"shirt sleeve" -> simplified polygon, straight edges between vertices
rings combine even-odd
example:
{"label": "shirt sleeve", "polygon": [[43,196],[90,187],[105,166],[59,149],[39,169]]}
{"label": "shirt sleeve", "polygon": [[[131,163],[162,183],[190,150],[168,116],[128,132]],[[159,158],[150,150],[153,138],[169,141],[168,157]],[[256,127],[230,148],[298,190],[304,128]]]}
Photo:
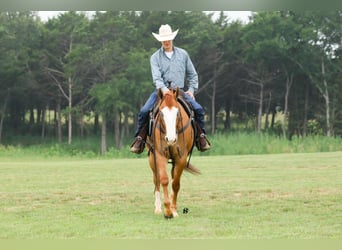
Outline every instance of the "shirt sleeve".
{"label": "shirt sleeve", "polygon": [[197,91],[198,87],[198,75],[196,70],[188,54],[187,53],[186,71],[186,79],[188,82],[188,91],[194,93]]}
{"label": "shirt sleeve", "polygon": [[161,88],[163,92],[168,91],[168,90],[164,83],[161,73],[157,54],[153,54],[150,59],[151,70],[153,83],[155,84],[156,89],[160,89]]}

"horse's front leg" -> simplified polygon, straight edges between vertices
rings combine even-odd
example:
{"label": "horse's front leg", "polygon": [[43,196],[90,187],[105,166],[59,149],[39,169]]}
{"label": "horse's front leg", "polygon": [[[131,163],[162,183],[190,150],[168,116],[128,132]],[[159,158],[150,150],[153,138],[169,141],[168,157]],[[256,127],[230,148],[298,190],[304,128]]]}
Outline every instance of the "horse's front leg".
{"label": "horse's front leg", "polygon": [[[161,184],[163,190],[164,208],[164,214],[165,218],[173,218],[170,206],[171,203],[169,197],[168,189],[169,179],[166,171],[167,167],[167,159],[164,157],[158,154],[157,153],[154,160],[153,157],[155,156],[150,157],[150,165],[154,175],[155,193],[154,191],[155,199],[155,213],[160,215],[161,211],[161,203],[160,190],[160,186]],[[156,163],[156,167],[154,167],[154,163]]]}
{"label": "horse's front leg", "polygon": [[[161,203],[160,190],[160,186],[159,177],[157,171],[158,171],[157,166],[154,166],[155,162],[156,162],[153,157],[154,157],[152,153],[150,156],[149,162],[150,160],[150,165],[153,175],[153,182],[155,186],[154,197],[155,198],[154,205],[155,208],[154,211],[155,214],[161,214],[162,212]],[[158,178],[158,182],[157,180]]]}
{"label": "horse's front leg", "polygon": [[169,219],[173,217],[173,214],[171,210],[171,202],[169,196],[168,188],[169,180],[166,170],[166,166],[162,168],[161,168],[159,173],[160,175],[160,183],[163,189],[164,207],[164,214],[165,218]]}
{"label": "horse's front leg", "polygon": [[157,188],[156,189],[154,193],[155,197],[155,200],[154,204],[155,208],[154,213],[157,214],[161,214],[162,210],[161,209],[161,203],[160,192],[159,187]]}
{"label": "horse's front leg", "polygon": [[172,182],[172,186],[171,203],[171,209],[173,217],[178,217],[177,208],[177,199],[179,188],[179,184],[176,184],[174,180]]}
{"label": "horse's front leg", "polygon": [[180,180],[183,169],[180,164],[176,164],[173,175],[172,183],[172,187],[171,204],[171,210],[174,218],[178,216],[177,209],[177,199],[180,188]]}

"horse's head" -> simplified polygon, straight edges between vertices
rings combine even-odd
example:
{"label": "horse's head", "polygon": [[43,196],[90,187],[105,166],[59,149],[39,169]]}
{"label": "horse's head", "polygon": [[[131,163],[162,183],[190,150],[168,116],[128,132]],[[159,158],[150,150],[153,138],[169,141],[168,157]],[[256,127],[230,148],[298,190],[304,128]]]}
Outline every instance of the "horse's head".
{"label": "horse's head", "polygon": [[179,112],[179,106],[177,100],[177,99],[179,92],[178,88],[175,90],[171,90],[163,95],[160,90],[159,94],[161,101],[159,108],[161,120],[162,121],[165,132],[165,139],[168,145],[172,145],[176,143],[177,141],[177,121],[180,116]]}

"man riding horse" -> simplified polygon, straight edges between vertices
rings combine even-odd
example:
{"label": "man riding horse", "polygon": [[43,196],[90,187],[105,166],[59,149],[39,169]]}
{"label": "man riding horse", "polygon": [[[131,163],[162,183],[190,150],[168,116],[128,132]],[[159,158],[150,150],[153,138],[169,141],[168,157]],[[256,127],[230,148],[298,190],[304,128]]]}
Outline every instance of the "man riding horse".
{"label": "man riding horse", "polygon": [[184,89],[184,78],[188,84],[188,88],[185,92],[185,99],[193,108],[195,115],[196,129],[197,133],[196,138],[196,145],[199,151],[205,151],[210,149],[210,144],[206,137],[204,125],[204,111],[202,106],[195,100],[194,95],[195,92],[198,88],[198,75],[194,66],[188,54],[185,50],[173,45],[173,39],[177,36],[178,30],[173,32],[170,26],[167,24],[165,25],[161,25],[159,29],[159,34],[152,33],[155,38],[162,44],[162,47],[153,54],[150,59],[151,68],[153,81],[156,87],[155,91],[153,91],[140,111],[138,115],[138,122],[134,140],[129,151],[139,154],[143,152],[148,132],[149,113],[157,101],[158,90],[161,89],[164,95],[170,91],[169,88],[173,89],[177,88]]}

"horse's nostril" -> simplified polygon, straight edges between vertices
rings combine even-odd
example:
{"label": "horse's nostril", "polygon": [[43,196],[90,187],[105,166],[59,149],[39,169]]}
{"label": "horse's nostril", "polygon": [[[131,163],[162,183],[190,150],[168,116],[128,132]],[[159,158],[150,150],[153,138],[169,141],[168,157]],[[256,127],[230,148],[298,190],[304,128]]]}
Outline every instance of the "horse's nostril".
{"label": "horse's nostril", "polygon": [[173,139],[169,139],[168,137],[165,137],[166,142],[170,145],[172,145],[176,143],[177,142],[177,138]]}

